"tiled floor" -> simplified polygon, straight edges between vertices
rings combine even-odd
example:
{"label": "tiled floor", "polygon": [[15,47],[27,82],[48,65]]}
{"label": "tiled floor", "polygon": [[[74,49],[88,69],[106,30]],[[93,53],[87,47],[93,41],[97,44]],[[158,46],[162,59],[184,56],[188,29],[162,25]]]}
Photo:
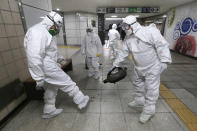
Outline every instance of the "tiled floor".
{"label": "tiled floor", "polygon": [[[136,110],[128,107],[127,103],[133,99],[133,87],[131,82],[132,78],[132,68],[133,66],[129,60],[125,61],[124,63],[128,68],[128,75],[124,80],[114,84],[105,84],[101,81],[106,78],[106,74],[111,67],[112,62],[110,61],[108,56],[109,52],[105,48],[104,57],[102,60],[103,64],[100,68],[103,77],[98,81],[87,77],[87,70],[85,70],[84,59],[78,52],[72,57],[73,59],[74,70],[68,73],[77,84],[83,92],[91,97],[91,101],[86,111],[82,112],[77,110],[77,106],[73,104],[72,99],[65,94],[59,91],[56,104],[58,108],[63,108],[64,110],[62,114],[54,118],[46,120],[41,119],[40,115],[42,114],[43,102],[41,101],[32,101],[12,120],[7,124],[3,131],[187,131],[189,130],[179,119],[176,115],[161,97],[159,97],[156,114],[147,124],[140,124],[138,121],[140,114],[140,109]],[[197,75],[197,61],[195,60],[172,53],[174,62],[162,76],[161,81],[179,98],[195,112],[197,112],[197,103],[195,91],[191,91],[196,89],[197,83],[194,79]],[[189,92],[195,93],[193,95]],[[183,63],[191,63],[189,64],[185,64]]]}
{"label": "tiled floor", "polygon": [[197,60],[184,56],[174,53],[172,53],[173,63],[170,65],[169,66],[167,71],[163,74],[161,78],[161,82],[175,94],[189,109],[197,115]]}

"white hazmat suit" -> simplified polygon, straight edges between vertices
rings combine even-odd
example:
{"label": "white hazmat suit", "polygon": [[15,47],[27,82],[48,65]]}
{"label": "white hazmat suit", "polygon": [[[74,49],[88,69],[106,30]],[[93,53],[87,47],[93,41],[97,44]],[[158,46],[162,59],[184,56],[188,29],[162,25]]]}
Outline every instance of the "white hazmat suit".
{"label": "white hazmat suit", "polygon": [[[27,56],[28,61],[28,65],[29,71],[33,79],[37,82],[37,86],[43,86],[45,90],[44,97],[44,103],[45,103],[43,112],[44,112],[43,118],[49,118],[61,113],[62,109],[59,113],[55,106],[56,97],[58,89],[62,90],[62,91],[67,93],[72,97],[75,104],[77,104],[79,109],[81,109],[85,107],[89,100],[89,97],[84,95],[79,89],[75,82],[73,82],[69,76],[63,71],[57,62],[61,59],[62,59],[61,56],[58,56],[56,41],[56,37],[51,35],[49,32],[49,28],[54,25],[54,21],[53,23],[48,17],[44,17],[44,19],[39,23],[30,28],[27,32],[24,39],[24,45]],[[48,16],[52,17],[55,22],[62,22],[62,17],[58,14],[54,12],[50,12]]]}
{"label": "white hazmat suit", "polygon": [[[84,38],[81,46],[81,51],[82,55],[85,55],[87,60],[88,72],[88,76],[91,77],[93,76],[95,79],[99,79],[100,78],[99,67],[99,57],[102,54],[103,50],[102,51],[102,46],[101,41],[98,35],[92,32],[87,32],[87,33]],[[97,55],[99,54],[99,56]]]}
{"label": "white hazmat suit", "polygon": [[144,123],[155,113],[155,105],[159,95],[160,75],[161,74],[163,70],[167,68],[167,63],[171,63],[171,56],[168,45],[169,46],[168,42],[164,39],[160,32],[153,23],[150,26],[144,27],[139,24],[133,16],[128,16],[122,21],[128,24],[132,27],[133,31],[125,31],[127,35],[123,43],[123,47],[122,52],[119,53],[117,59],[114,61],[113,66],[119,66],[119,63],[123,61],[125,57],[127,57],[131,52],[134,62],[134,77],[133,82],[135,89],[135,98],[131,105],[139,105],[143,106],[143,112],[141,113],[148,114],[149,114],[147,118],[146,119],[146,115],[140,115],[144,117],[142,119],[140,116],[140,121]]}
{"label": "white hazmat suit", "polygon": [[110,54],[110,58],[112,59],[117,57],[116,56],[118,51],[118,40],[120,40],[120,35],[118,31],[116,30],[117,26],[118,25],[114,24],[112,25],[112,29],[110,29],[108,33],[109,39]]}

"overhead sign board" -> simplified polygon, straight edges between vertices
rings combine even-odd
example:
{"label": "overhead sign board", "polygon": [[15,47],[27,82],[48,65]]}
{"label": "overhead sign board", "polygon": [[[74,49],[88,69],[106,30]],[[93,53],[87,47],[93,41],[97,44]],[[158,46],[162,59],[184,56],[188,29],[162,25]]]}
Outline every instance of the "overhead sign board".
{"label": "overhead sign board", "polygon": [[128,8],[115,8],[115,13],[128,13]]}
{"label": "overhead sign board", "polygon": [[108,8],[97,8],[97,13],[107,13],[106,9]]}
{"label": "overhead sign board", "polygon": [[115,10],[115,8],[107,8],[107,13],[116,13]]}
{"label": "overhead sign board", "polygon": [[159,13],[160,9],[159,7],[131,7],[127,8],[97,8],[97,13]]}

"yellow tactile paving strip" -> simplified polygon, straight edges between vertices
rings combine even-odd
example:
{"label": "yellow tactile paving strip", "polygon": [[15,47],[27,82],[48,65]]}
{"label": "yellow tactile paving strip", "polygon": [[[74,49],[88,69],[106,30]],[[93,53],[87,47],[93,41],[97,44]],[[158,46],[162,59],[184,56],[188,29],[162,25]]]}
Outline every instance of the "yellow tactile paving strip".
{"label": "yellow tactile paving strip", "polygon": [[[191,131],[197,131],[197,116],[184,104],[166,87],[161,83],[160,84],[160,97],[161,95],[166,102],[177,115],[185,124],[190,130]],[[132,63],[134,62],[131,55],[129,55],[129,59],[133,62]]]}
{"label": "yellow tactile paving strip", "polygon": [[74,46],[60,46],[60,48],[67,48],[76,49],[80,49],[80,47]]}

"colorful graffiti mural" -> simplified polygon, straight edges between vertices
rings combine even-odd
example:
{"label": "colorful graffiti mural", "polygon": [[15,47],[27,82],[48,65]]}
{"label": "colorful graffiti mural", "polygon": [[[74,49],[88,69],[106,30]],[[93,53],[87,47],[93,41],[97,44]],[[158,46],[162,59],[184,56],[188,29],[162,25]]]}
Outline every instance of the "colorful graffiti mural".
{"label": "colorful graffiti mural", "polygon": [[188,35],[192,32],[197,32],[197,21],[196,21],[193,19],[189,17],[185,18],[182,22],[177,22],[176,26],[175,27],[173,35],[173,39],[176,40],[175,43],[174,50],[180,53],[188,55],[194,56],[196,52],[196,48],[197,44],[194,36],[190,35]]}
{"label": "colorful graffiti mural", "polygon": [[175,45],[174,50],[180,53],[189,55],[194,56],[196,51],[196,41],[194,37],[192,36],[183,36],[178,39],[177,40]]}

